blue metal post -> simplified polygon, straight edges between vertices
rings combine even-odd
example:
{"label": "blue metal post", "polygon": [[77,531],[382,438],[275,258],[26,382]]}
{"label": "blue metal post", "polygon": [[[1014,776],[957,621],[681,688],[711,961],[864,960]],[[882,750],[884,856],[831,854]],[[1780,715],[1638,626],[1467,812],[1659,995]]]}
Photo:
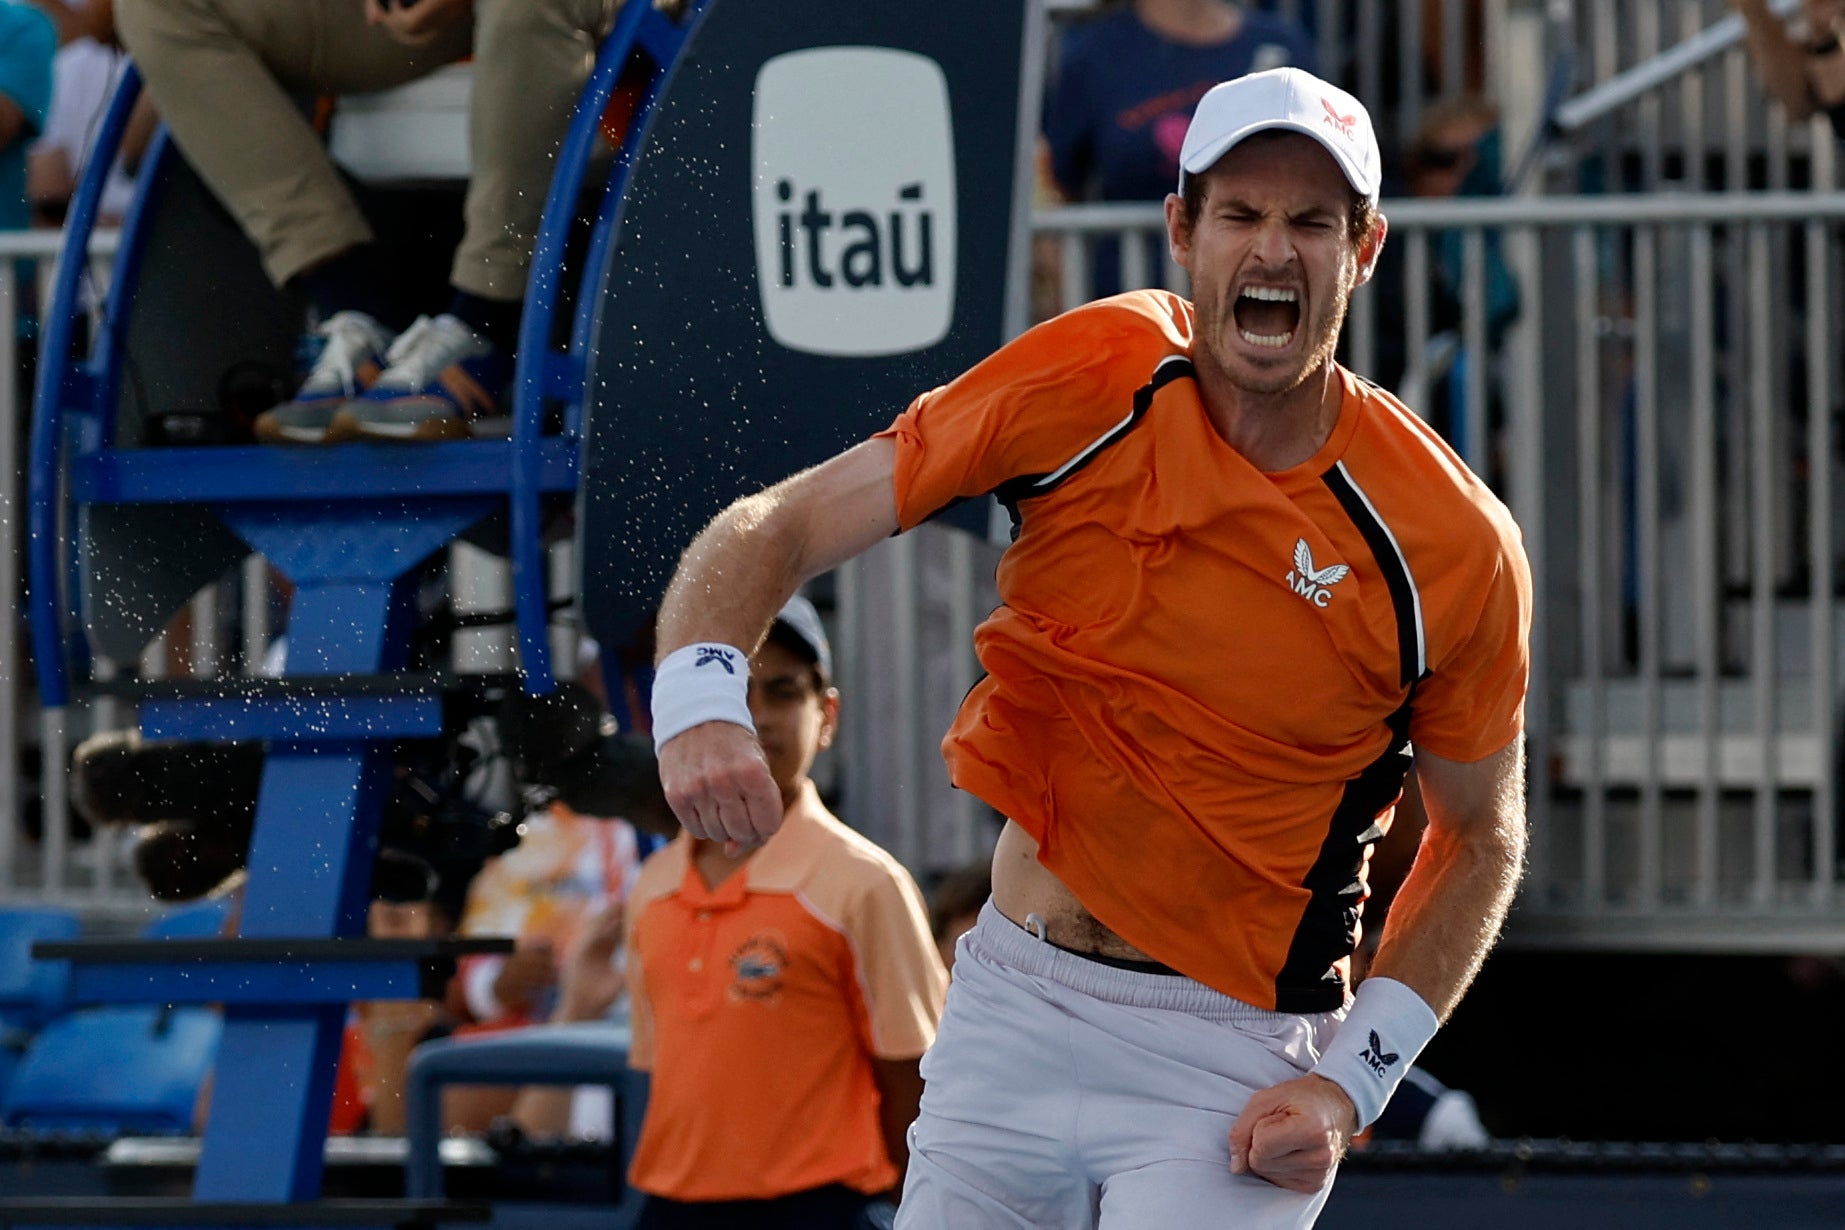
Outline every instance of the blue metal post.
{"label": "blue metal post", "polygon": [[[276,742],[266,758],[240,933],[244,938],[335,937],[363,934],[379,813],[391,772],[391,745],[386,739],[324,742]],[[218,1201],[305,1201],[319,1198],[328,1120],[347,1007],[338,1005],[227,1006],[209,1116],[194,1188],[195,1199]],[[289,620],[288,675],[380,674],[402,668],[412,625],[414,577],[400,576],[384,581],[301,581]]]}

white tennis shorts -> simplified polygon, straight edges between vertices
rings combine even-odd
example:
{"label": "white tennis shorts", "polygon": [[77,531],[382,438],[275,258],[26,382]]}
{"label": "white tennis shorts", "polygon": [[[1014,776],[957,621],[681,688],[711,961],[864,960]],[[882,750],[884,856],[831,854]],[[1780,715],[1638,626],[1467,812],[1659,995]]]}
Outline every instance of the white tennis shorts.
{"label": "white tennis shorts", "polygon": [[1057,949],[1010,922],[989,903],[958,945],[954,976],[937,1039],[921,1063],[927,1084],[918,1119],[909,1132],[910,1160],[897,1220],[898,1230],[982,1230],[1027,1227],[1117,1230],[1310,1227],[1331,1189],[1301,1195],[1229,1170],[1228,1132],[1252,1093],[1307,1073],[1336,1029],[1341,1014],[1294,1015],[1261,1010],[1180,976],[1125,971]]}

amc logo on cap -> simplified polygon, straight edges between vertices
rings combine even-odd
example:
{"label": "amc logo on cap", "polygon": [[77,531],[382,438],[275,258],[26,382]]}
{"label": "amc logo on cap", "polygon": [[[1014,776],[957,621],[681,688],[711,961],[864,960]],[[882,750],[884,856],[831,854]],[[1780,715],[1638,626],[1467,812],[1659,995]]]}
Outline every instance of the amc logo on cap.
{"label": "amc logo on cap", "polygon": [[956,195],[952,123],[946,78],[936,61],[913,53],[874,47],[834,47],[796,51],[765,62],[756,78],[753,121],[753,212],[758,278],[765,320],[772,339],[791,350],[830,356],[889,356],[929,348],[944,339],[955,315]]}

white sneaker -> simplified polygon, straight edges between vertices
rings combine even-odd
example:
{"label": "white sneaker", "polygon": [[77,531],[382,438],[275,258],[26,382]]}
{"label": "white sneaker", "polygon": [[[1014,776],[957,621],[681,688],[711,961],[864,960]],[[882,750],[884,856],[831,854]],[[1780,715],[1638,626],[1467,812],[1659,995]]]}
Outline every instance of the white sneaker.
{"label": "white sneaker", "polygon": [[361,397],[348,401],[335,415],[328,437],[407,441],[468,438],[472,422],[498,415],[514,369],[511,358],[452,314],[420,318],[393,343],[386,354],[387,366]]}
{"label": "white sneaker", "polygon": [[252,428],[257,440],[269,443],[321,443],[329,439],[329,429],[338,410],[363,393],[381,376],[390,335],[376,319],[360,311],[342,311],[325,320],[313,335],[313,345],[319,350],[294,399],[257,416]]}

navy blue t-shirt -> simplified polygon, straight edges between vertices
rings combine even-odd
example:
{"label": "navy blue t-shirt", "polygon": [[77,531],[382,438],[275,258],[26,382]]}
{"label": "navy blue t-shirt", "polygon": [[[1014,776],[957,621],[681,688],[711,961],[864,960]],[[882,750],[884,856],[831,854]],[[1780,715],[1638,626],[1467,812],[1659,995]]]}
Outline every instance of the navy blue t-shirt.
{"label": "navy blue t-shirt", "polygon": [[[1226,42],[1201,47],[1175,43],[1147,27],[1128,4],[1072,26],[1061,39],[1058,69],[1047,95],[1043,121],[1053,175],[1062,191],[1072,200],[1159,201],[1176,188],[1181,141],[1198,100],[1214,85],[1249,72],[1285,66],[1318,71],[1313,44],[1300,25],[1274,14],[1246,10],[1238,33]],[[1091,294],[1098,298],[1129,288],[1121,286],[1118,244],[1108,239],[1094,246]],[[1157,276],[1164,244],[1149,241],[1147,268]]]}
{"label": "navy blue t-shirt", "polygon": [[1299,25],[1273,14],[1246,11],[1239,32],[1227,42],[1206,47],[1173,43],[1144,25],[1130,4],[1070,28],[1063,37],[1058,71],[1047,101],[1044,123],[1056,181],[1073,200],[1160,200],[1175,187],[1183,134],[1198,100],[1213,86],[1246,73],[1289,65],[1317,72],[1313,44]]}

